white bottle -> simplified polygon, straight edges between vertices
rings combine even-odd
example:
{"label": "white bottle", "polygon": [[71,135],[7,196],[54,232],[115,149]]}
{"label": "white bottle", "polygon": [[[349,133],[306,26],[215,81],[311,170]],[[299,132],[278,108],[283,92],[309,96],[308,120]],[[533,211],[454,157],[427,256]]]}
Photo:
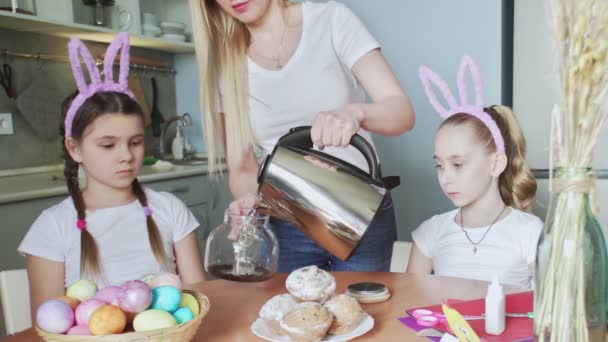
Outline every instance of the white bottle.
{"label": "white bottle", "polygon": [[498,277],[494,276],[492,282],[489,286],[485,300],[485,329],[486,333],[494,335],[500,335],[505,329],[505,296],[501,285],[499,284]]}
{"label": "white bottle", "polygon": [[181,130],[178,126],[176,130],[176,135],[174,138],[172,142],[172,154],[174,159],[177,160],[182,160],[184,157],[184,143],[183,139],[181,135]]}

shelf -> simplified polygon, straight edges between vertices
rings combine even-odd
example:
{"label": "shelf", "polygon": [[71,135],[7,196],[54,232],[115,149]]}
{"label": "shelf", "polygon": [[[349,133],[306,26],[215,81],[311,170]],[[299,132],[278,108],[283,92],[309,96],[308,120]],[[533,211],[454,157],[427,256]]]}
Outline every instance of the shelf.
{"label": "shelf", "polygon": [[[106,28],[74,23],[67,24],[30,15],[10,12],[6,11],[0,11],[0,28],[25,32],[29,32],[61,37],[77,36],[83,40],[98,42],[109,43],[113,40],[117,31]],[[164,39],[130,34],[130,43],[132,47],[144,48],[172,53],[194,53],[194,47],[193,43],[172,41]]]}

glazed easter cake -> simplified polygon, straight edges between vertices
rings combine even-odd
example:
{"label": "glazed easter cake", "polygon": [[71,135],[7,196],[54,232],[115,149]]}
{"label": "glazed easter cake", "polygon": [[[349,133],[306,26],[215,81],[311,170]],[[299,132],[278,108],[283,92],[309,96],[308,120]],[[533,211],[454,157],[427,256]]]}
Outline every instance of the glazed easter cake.
{"label": "glazed easter cake", "polygon": [[251,327],[254,334],[267,340],[276,341],[310,342],[323,341],[345,341],[360,335],[370,330],[373,326],[373,319],[365,312],[356,299],[347,294],[335,294],[336,282],[334,277],[327,272],[314,266],[307,266],[294,271],[287,277],[285,286],[289,293],[280,294],[271,298],[261,307],[258,318]]}

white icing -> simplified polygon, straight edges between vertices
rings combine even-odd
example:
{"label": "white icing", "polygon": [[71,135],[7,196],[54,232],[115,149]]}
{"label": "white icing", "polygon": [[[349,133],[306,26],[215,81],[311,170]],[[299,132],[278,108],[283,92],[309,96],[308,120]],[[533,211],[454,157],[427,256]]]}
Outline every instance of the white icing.
{"label": "white icing", "polygon": [[356,323],[362,318],[363,311],[360,305],[356,299],[346,294],[341,294],[333,297],[324,303],[324,305],[333,315],[336,322],[340,325],[346,325]]}
{"label": "white icing", "polygon": [[318,301],[322,303],[335,293],[336,284],[335,279],[331,274],[313,265],[301,268],[292,272],[287,278],[286,283],[287,290],[293,295],[304,301]]}
{"label": "white icing", "polygon": [[293,309],[297,302],[294,297],[290,294],[281,294],[273,297],[264,304],[260,310],[259,314],[262,318],[270,320],[280,320],[283,316],[286,313]]}
{"label": "white icing", "polygon": [[[330,313],[321,304],[314,302],[302,302],[304,303],[299,303],[289,312],[284,315],[280,322],[280,326],[285,332],[299,335],[302,334],[323,332],[327,330],[333,319]],[[287,318],[291,322],[305,322],[300,326],[294,326],[289,324],[286,320]],[[319,316],[315,318],[311,314],[311,310],[319,312]],[[323,311],[325,311],[325,315],[323,315]]]}

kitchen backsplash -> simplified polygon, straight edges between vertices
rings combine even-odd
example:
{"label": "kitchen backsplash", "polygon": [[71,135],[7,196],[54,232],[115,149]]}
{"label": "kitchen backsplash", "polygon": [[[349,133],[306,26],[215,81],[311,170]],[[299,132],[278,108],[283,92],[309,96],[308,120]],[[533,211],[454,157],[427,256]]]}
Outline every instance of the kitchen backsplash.
{"label": "kitchen backsplash", "polygon": [[[4,53],[5,49],[16,52],[67,57],[67,39],[31,33],[25,33],[0,29],[0,64],[9,63],[13,72],[13,86],[17,99],[9,99],[4,92],[0,92],[0,113],[13,113],[14,135],[0,135],[0,170],[49,165],[61,163],[61,140],[59,136],[60,108],[57,104],[76,89],[69,62],[65,62],[29,59],[14,57],[6,57]],[[156,79],[158,90],[158,107],[165,119],[181,113],[176,113],[175,77],[172,73],[133,69],[130,73],[136,75],[141,85],[148,108],[152,109],[152,78]],[[46,124],[40,124],[41,120],[32,119],[30,110],[26,114],[18,112],[17,105],[18,101],[26,108],[34,102],[54,107],[51,112],[53,117],[42,120]],[[172,54],[131,47],[131,56],[155,60],[163,64],[173,65],[173,58]],[[146,130],[146,155],[152,154],[159,144],[159,139],[152,136],[149,126]],[[101,43],[85,42],[95,58],[101,58],[107,45]],[[52,84],[54,89],[40,93],[32,90],[45,89],[45,87],[32,87],[40,84]],[[31,122],[39,122],[32,126]],[[22,93],[25,98],[19,98]]]}

